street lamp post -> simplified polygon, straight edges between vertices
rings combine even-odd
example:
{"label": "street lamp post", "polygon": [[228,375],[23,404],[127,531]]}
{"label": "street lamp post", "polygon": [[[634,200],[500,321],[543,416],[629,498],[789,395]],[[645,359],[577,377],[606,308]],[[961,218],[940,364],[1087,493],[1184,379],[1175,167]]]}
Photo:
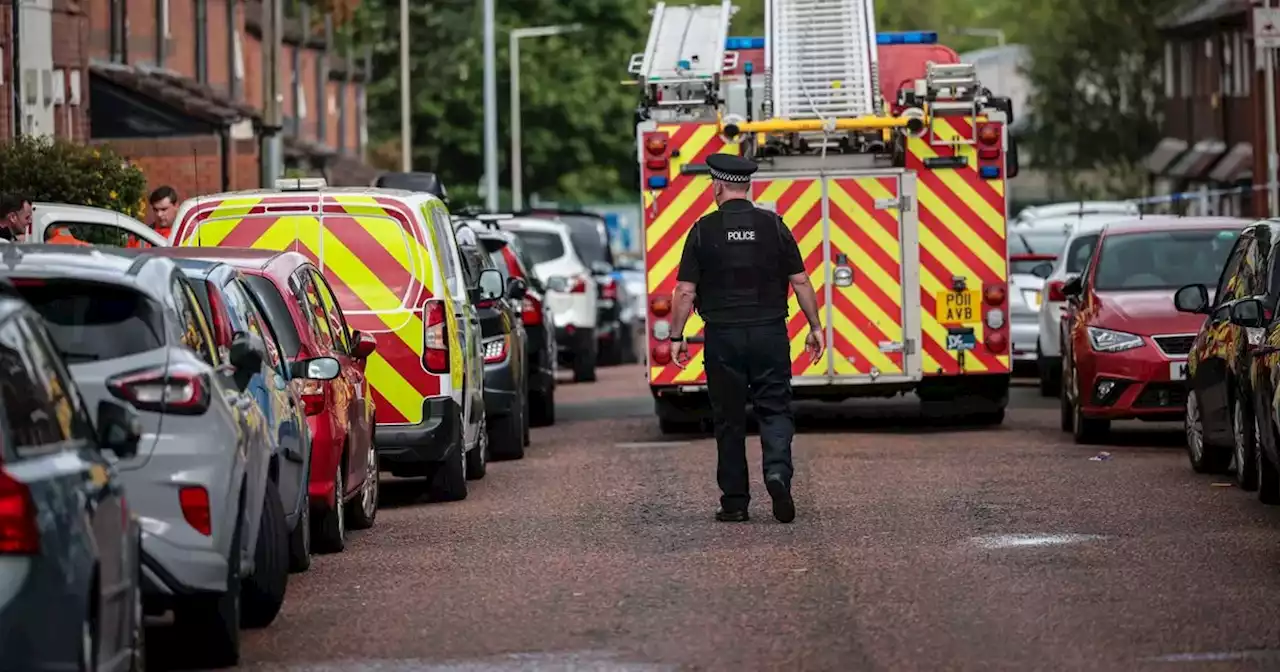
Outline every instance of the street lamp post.
{"label": "street lamp post", "polygon": [[410,65],[410,25],[409,18],[410,12],[408,0],[401,0],[399,9],[400,17],[400,69],[401,105],[401,136],[402,172],[412,172],[411,94]]}
{"label": "street lamp post", "polygon": [[519,43],[521,38],[544,37],[582,30],[581,24],[571,24],[512,29],[509,35],[510,75],[511,155],[512,188],[513,210],[518,211],[523,209],[521,138],[520,84]]}

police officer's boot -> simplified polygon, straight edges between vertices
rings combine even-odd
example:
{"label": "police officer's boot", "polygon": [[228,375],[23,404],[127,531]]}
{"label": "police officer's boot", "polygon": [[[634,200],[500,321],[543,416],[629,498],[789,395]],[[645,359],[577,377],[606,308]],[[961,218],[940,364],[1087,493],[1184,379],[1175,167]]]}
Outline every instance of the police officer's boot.
{"label": "police officer's boot", "polygon": [[725,509],[722,507],[716,513],[716,520],[720,522],[747,522],[749,519],[749,515],[746,509]]}
{"label": "police officer's boot", "polygon": [[790,487],[781,475],[773,474],[765,478],[765,484],[773,502],[773,513],[776,520],[782,523],[790,523],[795,519],[796,513],[794,502],[790,492]]}

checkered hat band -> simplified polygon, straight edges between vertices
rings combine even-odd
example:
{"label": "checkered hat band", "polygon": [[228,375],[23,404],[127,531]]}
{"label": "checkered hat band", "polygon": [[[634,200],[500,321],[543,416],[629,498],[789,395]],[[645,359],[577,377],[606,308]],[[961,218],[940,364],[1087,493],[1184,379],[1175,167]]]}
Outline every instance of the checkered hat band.
{"label": "checkered hat band", "polygon": [[710,169],[710,174],[713,179],[733,183],[746,183],[750,182],[750,175],[737,174],[733,173],[728,173],[711,168]]}

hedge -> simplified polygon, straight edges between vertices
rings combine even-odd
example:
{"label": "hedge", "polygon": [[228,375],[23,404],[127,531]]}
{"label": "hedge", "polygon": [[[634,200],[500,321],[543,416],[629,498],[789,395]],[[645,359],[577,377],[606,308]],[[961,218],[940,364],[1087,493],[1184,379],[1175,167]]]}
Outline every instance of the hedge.
{"label": "hedge", "polygon": [[[45,201],[99,207],[119,212],[145,221],[147,180],[143,172],[107,146],[86,145],[42,136],[21,136],[0,146],[0,190],[17,193],[33,202]],[[73,234],[89,242],[121,244],[117,241],[102,240],[103,227],[82,227],[95,230],[79,231],[72,227]]]}

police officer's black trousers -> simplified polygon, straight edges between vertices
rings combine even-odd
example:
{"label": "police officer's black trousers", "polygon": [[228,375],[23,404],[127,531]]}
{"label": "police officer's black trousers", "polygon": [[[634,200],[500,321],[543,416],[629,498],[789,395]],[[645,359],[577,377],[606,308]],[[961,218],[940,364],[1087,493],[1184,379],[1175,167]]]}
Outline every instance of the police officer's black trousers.
{"label": "police officer's black trousers", "polygon": [[790,346],[785,324],[780,320],[775,323],[747,326],[707,325],[704,331],[705,339],[704,353],[707,381],[713,411],[718,453],[717,480],[722,493],[721,504],[725,510],[744,510],[750,501],[748,469],[746,454],[746,406],[750,400],[758,421],[763,457],[764,476],[779,474],[789,485],[793,475],[791,449],[794,427],[791,405],[791,367]]}

